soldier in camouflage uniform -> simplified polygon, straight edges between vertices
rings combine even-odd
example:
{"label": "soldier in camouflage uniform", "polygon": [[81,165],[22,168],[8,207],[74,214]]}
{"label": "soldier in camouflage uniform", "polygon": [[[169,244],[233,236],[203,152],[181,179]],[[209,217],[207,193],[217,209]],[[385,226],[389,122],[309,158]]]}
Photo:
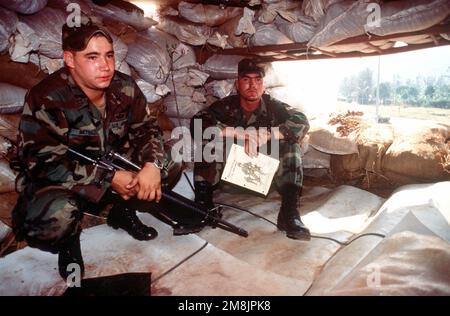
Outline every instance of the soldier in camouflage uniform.
{"label": "soldier in camouflage uniform", "polygon": [[[264,93],[264,70],[253,61],[249,59],[243,59],[238,66],[238,77],[236,81],[237,95],[230,96],[216,102],[207,109],[199,112],[191,120],[191,135],[202,131],[196,131],[194,121],[200,119],[203,132],[207,127],[216,126],[220,128],[222,136],[241,139],[247,137],[246,152],[252,155],[251,148],[248,144],[267,145],[272,136],[279,140],[279,151],[280,163],[279,168],[274,178],[275,183],[282,197],[282,202],[278,218],[278,228],[286,232],[288,237],[296,239],[310,239],[310,233],[301,220],[297,209],[302,187],[303,177],[300,142],[309,130],[309,122],[304,114],[275,99]],[[212,191],[220,179],[224,164],[216,161],[206,162],[203,158],[203,162],[195,162],[194,170],[195,197],[197,202],[212,207]],[[240,132],[236,127],[244,127],[267,128],[273,131],[258,135],[253,141],[251,135]],[[202,146],[211,141],[211,138],[203,141]]]}
{"label": "soldier in camouflage uniform", "polygon": [[[77,263],[84,273],[84,267],[80,247],[81,220],[83,212],[97,212],[108,204],[114,204],[108,215],[107,223],[114,228],[122,228],[137,240],[150,240],[157,236],[156,230],[143,224],[136,215],[134,204],[151,201],[158,202],[161,197],[161,178],[167,178],[167,171],[161,167],[169,164],[164,149],[161,133],[155,116],[148,107],[145,97],[131,77],[116,71],[112,39],[106,30],[84,19],[80,27],[63,26],[63,44],[65,67],[52,74],[30,90],[27,95],[19,129],[18,161],[22,162],[21,191],[17,204],[13,212],[13,224],[17,239],[26,239],[30,246],[59,254],[59,272],[64,279],[68,276],[67,266],[71,263]],[[144,167],[138,174],[125,171],[112,171],[77,160],[68,153],[68,146],[91,157],[97,157],[110,150],[127,151],[131,159]]]}

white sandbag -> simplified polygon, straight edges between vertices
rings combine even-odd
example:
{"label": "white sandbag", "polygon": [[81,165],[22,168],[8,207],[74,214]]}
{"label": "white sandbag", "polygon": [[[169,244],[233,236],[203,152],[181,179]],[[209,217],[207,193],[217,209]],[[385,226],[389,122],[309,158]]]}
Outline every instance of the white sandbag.
{"label": "white sandbag", "polygon": [[[197,103],[192,101],[191,97],[185,96],[178,96],[176,101],[174,95],[168,95],[164,100],[164,105],[166,108],[165,114],[170,117],[177,117],[189,119],[193,116],[198,112],[207,107],[202,103]],[[177,109],[177,103],[178,105],[178,112]],[[178,115],[179,112],[179,117]]]}
{"label": "white sandbag", "polygon": [[9,166],[9,162],[5,160],[1,159],[3,160],[0,160],[0,193],[2,193],[11,192],[15,190],[15,184],[16,174]]}
{"label": "white sandbag", "polygon": [[156,86],[155,93],[158,95],[163,97],[164,96],[170,93],[172,91],[167,87],[168,86],[164,84],[160,84]]}
{"label": "white sandbag", "polygon": [[152,84],[160,84],[165,82],[170,70],[170,58],[166,50],[164,50],[158,45],[146,36],[139,35],[135,43],[131,43],[128,48],[128,53],[126,57],[126,62],[134,68],[142,79]]}
{"label": "white sandbag", "polygon": [[216,5],[205,5],[201,4],[189,3],[183,1],[178,4],[179,15],[192,22],[203,24],[210,26],[217,26],[222,24],[228,20],[234,17],[242,14],[243,9],[238,7],[228,7],[222,8]]}
{"label": "white sandbag", "polygon": [[291,22],[296,22],[297,18],[294,10],[297,10],[301,8],[301,3],[298,1],[286,0],[273,3],[263,4],[263,8],[259,12],[258,21],[262,23],[268,24],[273,22],[278,15],[282,16],[285,19]]}
{"label": "white sandbag", "polygon": [[173,69],[177,70],[183,68],[192,66],[196,64],[196,60],[195,53],[192,47],[181,43],[178,39],[171,35],[154,28],[151,28],[146,31],[146,36],[159,46],[161,49],[166,50],[172,54],[173,54]]}
{"label": "white sandbag", "polygon": [[62,27],[66,20],[66,14],[59,10],[47,7],[38,13],[30,16],[24,16],[20,17],[20,21],[22,22],[32,29],[34,34],[30,36],[37,36],[39,43],[39,53],[50,58],[63,58],[62,43]]}
{"label": "white sandbag", "polygon": [[44,55],[38,55],[37,53],[34,53],[30,54],[30,62],[38,66],[42,70],[46,73],[51,74],[55,72],[64,66],[64,60],[62,59],[53,59],[49,58]]}
{"label": "white sandbag", "polygon": [[[75,11],[74,10],[75,5],[79,6],[81,12],[89,16],[91,16],[94,14],[92,6],[90,0],[77,0],[76,2],[72,0],[48,0],[48,5],[46,6],[53,8],[61,10],[68,13],[69,14]],[[69,11],[66,10],[69,9]]]}
{"label": "white sandbag", "polygon": [[20,87],[15,86],[5,83],[0,83],[0,114],[20,113],[23,109],[24,101],[27,90]]}
{"label": "white sandbag", "polygon": [[126,4],[127,8],[122,8],[112,4],[109,4],[102,6],[97,5],[92,3],[90,4],[95,14],[108,19],[114,20],[130,25],[138,30],[145,30],[157,24],[157,22],[150,18],[144,16],[143,11],[130,3],[123,2]]}
{"label": "white sandbag", "polygon": [[205,25],[196,24],[187,21],[183,19],[172,17],[164,17],[156,27],[161,30],[167,33],[171,34],[175,36],[181,41],[190,45],[197,46],[204,45],[209,37],[212,35],[212,29]]}
{"label": "white sandbag", "polygon": [[[116,66],[116,70],[123,73],[128,75],[131,76],[131,70],[129,66],[126,62],[127,61],[123,61],[119,66]],[[116,63],[117,65],[117,62]]]}
{"label": "white sandbag", "polygon": [[412,32],[426,29],[443,21],[450,13],[450,2],[447,0],[436,0],[432,1],[428,0],[410,1],[405,0],[401,1],[395,1],[382,4],[381,11],[381,19],[378,27],[375,24],[367,26],[367,31],[373,34],[381,36],[398,33],[408,32]]}
{"label": "white sandbag", "polygon": [[241,18],[239,15],[223,24],[218,28],[217,32],[221,36],[213,35],[210,38],[212,42],[216,46],[222,47],[223,43],[223,38],[226,37],[227,43],[232,47],[236,48],[240,48],[245,47],[247,42],[248,34],[243,33],[239,35],[235,34]]}
{"label": "white sandbag", "polygon": [[287,86],[288,82],[287,78],[282,78],[279,73],[274,70],[272,66],[272,64],[266,64],[264,67],[265,71],[264,82],[264,86],[268,89],[278,87]]}
{"label": "white sandbag", "polygon": [[136,82],[139,87],[145,96],[148,103],[153,103],[161,99],[161,96],[157,95],[155,90],[155,86],[141,79],[137,79]]}
{"label": "white sandbag", "polygon": [[212,34],[210,38],[208,38],[207,43],[213,46],[219,47],[223,49],[227,48],[228,40],[227,42],[228,36],[229,35],[223,35],[216,31],[215,31],[213,35]]}
{"label": "white sandbag", "polygon": [[17,31],[15,35],[10,38],[10,42],[9,53],[11,60],[16,62],[23,63],[28,63],[30,58],[30,51],[37,51],[39,47],[39,38],[29,26],[19,21],[17,24]]}
{"label": "white sandbag", "polygon": [[207,101],[204,91],[199,91],[195,90],[192,96],[192,101],[198,103],[206,103]]}
{"label": "white sandbag", "polygon": [[257,22],[259,23],[255,23],[256,31],[251,38],[251,44],[254,46],[274,45],[287,44],[294,42],[276,28],[275,24],[264,24]]}
{"label": "white sandbag", "polygon": [[221,80],[217,81],[212,81],[206,84],[205,87],[206,89],[208,94],[220,99],[221,99],[231,94],[232,94],[234,87],[234,80]]}
{"label": "white sandbag", "polygon": [[206,73],[197,69],[191,68],[188,71],[189,78],[187,81],[187,85],[190,86],[194,87],[203,86],[208,78],[209,76],[210,75]]}
{"label": "white sandbag", "polygon": [[239,61],[246,57],[242,56],[236,55],[221,55],[217,54],[210,57],[205,63],[202,67],[202,70],[209,74],[213,79],[228,79],[237,78],[238,72],[238,65]]}
{"label": "white sandbag", "polygon": [[249,34],[253,34],[256,32],[255,28],[253,24],[253,21],[255,13],[254,11],[248,8],[244,8],[243,16],[240,19],[237,26],[235,31],[235,35],[240,35],[243,33]]}
{"label": "white sandbag", "polygon": [[3,0],[0,2],[0,6],[4,7],[22,14],[33,14],[39,11],[44,8],[47,4],[47,0]]}
{"label": "white sandbag", "polygon": [[299,16],[297,22],[291,23],[281,18],[276,19],[275,23],[280,31],[293,41],[297,43],[301,43],[309,41],[313,36],[317,28],[317,23],[311,18],[304,16]]}
{"label": "white sandbag", "polygon": [[18,22],[17,15],[13,12],[9,10],[0,7],[0,54],[8,49],[10,45],[9,40],[10,36],[14,34],[16,30],[16,26]]}
{"label": "white sandbag", "polygon": [[359,0],[357,1],[346,1],[337,3],[329,7],[329,9],[325,17],[321,22],[319,27],[316,33],[308,43],[308,47],[316,47],[318,48],[327,46],[347,38],[361,35],[365,33],[364,27],[367,22],[367,18],[369,14],[367,7],[370,0]]}

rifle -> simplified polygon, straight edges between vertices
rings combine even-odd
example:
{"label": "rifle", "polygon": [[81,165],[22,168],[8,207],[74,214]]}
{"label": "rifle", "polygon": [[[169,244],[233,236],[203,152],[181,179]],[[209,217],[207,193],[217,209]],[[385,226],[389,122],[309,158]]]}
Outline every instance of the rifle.
{"label": "rifle", "polygon": [[[203,206],[173,191],[162,188],[162,200],[164,199],[173,203],[178,206],[203,215],[206,220],[210,220],[215,226],[219,227],[244,237],[248,237],[248,233],[247,231],[228,222],[213,214],[212,212],[215,208],[210,210]],[[97,158],[93,158],[79,152],[69,147],[68,152],[98,167],[111,171],[121,170],[130,171],[136,171],[138,172],[143,168],[128,159],[113,151],[109,151],[104,155]]]}

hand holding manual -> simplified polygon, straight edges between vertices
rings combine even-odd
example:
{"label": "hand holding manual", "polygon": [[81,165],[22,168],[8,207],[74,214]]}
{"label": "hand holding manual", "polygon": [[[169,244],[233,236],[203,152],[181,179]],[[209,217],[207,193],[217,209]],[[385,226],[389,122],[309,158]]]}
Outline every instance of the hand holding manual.
{"label": "hand holding manual", "polygon": [[267,195],[271,185],[274,175],[278,168],[280,161],[269,156],[259,153],[256,157],[251,157],[246,154],[244,147],[234,144],[232,144],[221,179],[234,184],[262,194]]}

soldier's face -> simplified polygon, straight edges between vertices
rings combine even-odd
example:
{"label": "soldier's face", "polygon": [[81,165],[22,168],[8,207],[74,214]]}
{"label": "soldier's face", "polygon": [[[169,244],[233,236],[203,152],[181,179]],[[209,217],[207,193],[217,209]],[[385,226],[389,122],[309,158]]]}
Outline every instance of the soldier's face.
{"label": "soldier's face", "polygon": [[263,79],[260,74],[256,73],[250,73],[240,76],[236,82],[236,89],[238,90],[240,97],[247,101],[254,102],[260,99],[264,92],[264,83]]}
{"label": "soldier's face", "polygon": [[64,51],[64,57],[66,64],[69,68],[76,82],[83,88],[94,90],[104,89],[109,86],[113,77],[115,69],[115,58],[112,44],[103,36],[93,36],[84,51],[74,52]]}

